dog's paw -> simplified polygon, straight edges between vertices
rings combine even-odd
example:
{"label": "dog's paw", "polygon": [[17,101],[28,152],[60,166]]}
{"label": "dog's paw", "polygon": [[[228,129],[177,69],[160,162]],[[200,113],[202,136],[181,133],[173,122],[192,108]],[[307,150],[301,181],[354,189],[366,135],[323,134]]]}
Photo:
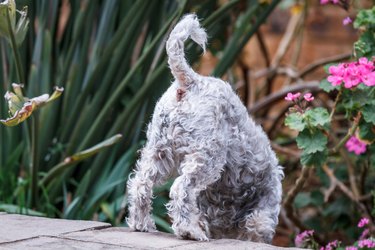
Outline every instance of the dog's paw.
{"label": "dog's paw", "polygon": [[184,239],[188,239],[200,241],[209,241],[209,239],[207,235],[201,228],[199,225],[195,225],[189,224],[191,225],[184,226],[180,225],[182,226],[175,227],[174,231],[176,235]]}
{"label": "dog's paw", "polygon": [[157,232],[155,224],[151,217],[146,217],[142,219],[144,220],[137,220],[130,218],[127,219],[128,227],[134,231],[145,232]]}

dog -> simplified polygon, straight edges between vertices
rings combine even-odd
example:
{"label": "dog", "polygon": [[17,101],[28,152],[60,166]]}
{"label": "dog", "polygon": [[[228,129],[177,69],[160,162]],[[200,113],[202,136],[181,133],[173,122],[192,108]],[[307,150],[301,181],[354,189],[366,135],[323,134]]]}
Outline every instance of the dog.
{"label": "dog", "polygon": [[151,215],[152,205],[152,190],[154,186],[161,185],[178,172],[178,175],[170,189],[170,201],[166,206],[173,223],[171,228],[179,238],[206,241],[210,239],[227,238],[269,243],[272,241],[278,221],[282,192],[281,181],[283,177],[283,172],[264,132],[249,116],[247,110],[229,84],[220,79],[197,74],[186,61],[184,51],[184,43],[189,37],[205,50],[207,39],[206,31],[201,27],[195,14],[187,14],[179,21],[170,34],[166,44],[169,65],[175,80],[157,103],[150,123],[147,130],[147,142],[142,150],[134,172],[129,180],[127,187],[129,211],[127,222],[131,229],[146,232],[155,231],[156,227]]}

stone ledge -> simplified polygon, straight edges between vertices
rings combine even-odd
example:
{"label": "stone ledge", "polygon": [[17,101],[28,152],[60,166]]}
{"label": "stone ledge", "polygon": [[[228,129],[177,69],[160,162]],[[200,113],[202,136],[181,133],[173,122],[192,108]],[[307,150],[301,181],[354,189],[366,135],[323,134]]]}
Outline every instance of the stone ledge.
{"label": "stone ledge", "polygon": [[104,249],[153,249],[186,250],[208,250],[212,249],[225,250],[235,249],[237,250],[246,249],[265,250],[288,249],[265,244],[235,240],[226,239],[214,240],[207,242],[199,242],[195,241],[178,239],[174,235],[160,232],[150,233],[132,232],[128,228],[120,227],[112,227],[107,223],[88,221],[78,221],[58,219],[53,219],[20,215],[1,214],[0,223],[0,249]]}
{"label": "stone ledge", "polygon": [[29,216],[14,214],[7,214],[5,215],[1,215],[0,222],[0,244],[15,241],[32,238],[40,236],[58,236],[64,233],[68,233],[76,231],[80,231],[84,230],[93,229],[107,228],[111,226],[110,224],[106,223],[90,221],[78,221],[59,219],[54,219],[39,217]]}

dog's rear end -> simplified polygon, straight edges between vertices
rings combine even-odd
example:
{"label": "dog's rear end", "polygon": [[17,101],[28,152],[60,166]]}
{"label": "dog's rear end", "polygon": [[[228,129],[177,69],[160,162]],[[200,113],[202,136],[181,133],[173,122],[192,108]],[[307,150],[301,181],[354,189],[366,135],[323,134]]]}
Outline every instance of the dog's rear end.
{"label": "dog's rear end", "polygon": [[268,139],[261,127],[257,126],[248,115],[246,109],[228,84],[217,78],[200,76],[190,68],[184,56],[184,42],[190,37],[204,49],[207,38],[195,15],[186,15],[174,28],[167,42],[168,61],[175,81],[162,97],[156,105],[153,117],[147,132],[147,141],[137,165],[134,177],[129,180],[128,189],[129,212],[128,223],[131,228],[141,231],[155,231],[155,225],[151,217],[151,208],[152,188],[165,182],[176,170],[179,174],[171,188],[170,195],[171,200],[167,207],[173,222],[172,228],[177,236],[198,240],[207,240],[211,238],[233,238],[265,242],[270,242],[273,236],[280,208],[282,171],[272,150]]}

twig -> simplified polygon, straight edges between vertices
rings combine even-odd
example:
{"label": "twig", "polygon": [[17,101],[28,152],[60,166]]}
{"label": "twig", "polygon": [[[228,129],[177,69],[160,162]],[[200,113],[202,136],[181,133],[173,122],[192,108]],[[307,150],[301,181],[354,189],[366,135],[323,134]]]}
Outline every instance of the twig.
{"label": "twig", "polygon": [[299,229],[292,223],[288,217],[287,218],[286,212],[284,207],[282,207],[280,212],[280,216],[281,218],[287,226],[287,227],[292,229],[295,232],[297,232]]}
{"label": "twig", "polygon": [[299,72],[293,68],[291,67],[284,66],[272,67],[264,69],[262,69],[254,73],[253,78],[256,79],[266,76],[271,76],[276,74],[285,75],[293,79],[302,79],[307,75],[318,68],[324,65],[329,63],[336,62],[346,59],[349,59],[351,55],[350,53],[345,53],[347,54],[342,54],[329,57],[320,59],[306,66],[300,71]]}
{"label": "twig", "polygon": [[[342,192],[353,201],[356,202],[358,201],[354,194],[339,180],[336,177],[331,169],[325,164],[321,167],[330,179],[331,185],[333,185],[335,187],[339,187]],[[331,187],[330,188],[331,190]]]}
{"label": "twig", "polygon": [[301,70],[299,76],[300,77],[302,78],[311,72],[320,67],[323,65],[330,63],[341,61],[350,58],[352,54],[350,53],[346,53],[344,54],[336,55],[320,59],[308,65]]}
{"label": "twig", "polygon": [[282,59],[286,53],[292,42],[297,32],[296,33],[297,29],[301,24],[301,20],[303,19],[303,14],[302,12],[292,15],[291,17],[283,37],[272,61],[271,66],[273,68],[277,68],[279,65]]}
{"label": "twig", "polygon": [[333,192],[336,188],[337,187],[337,183],[332,181],[331,182],[329,188],[324,191],[324,202],[326,202],[330,199],[329,198]]}
{"label": "twig", "polygon": [[335,147],[329,150],[329,153],[333,154],[338,152],[338,151],[349,139],[355,132],[358,126],[359,120],[360,122],[361,113],[359,112],[356,117],[355,119],[354,117],[354,122],[351,128],[349,129],[347,134],[342,138],[340,142],[337,143]]}
{"label": "twig", "polygon": [[299,73],[294,68],[288,67],[282,67],[280,66],[276,68],[269,68],[258,70],[258,71],[254,73],[253,78],[256,79],[266,76],[269,77],[276,74],[277,75],[285,75],[293,79],[295,79],[302,80],[297,78],[299,78]]}
{"label": "twig", "polygon": [[[323,171],[325,172],[330,179],[331,183],[333,183],[338,187],[339,187],[342,192],[355,203],[362,212],[366,217],[371,218],[371,216],[367,211],[365,206],[361,203],[356,195],[350,190],[339,180],[338,180],[334,174],[334,173],[326,164],[322,166]],[[375,228],[375,226],[371,219],[370,221],[369,219],[370,228],[371,227],[373,231]]]}
{"label": "twig", "polygon": [[296,92],[305,90],[309,90],[310,92],[315,93],[321,91],[319,87],[319,82],[317,81],[312,81],[310,82],[303,82],[303,84],[294,85],[286,87],[279,91],[271,94],[254,104],[254,106],[249,109],[249,112],[253,114],[258,112],[260,110],[284,98],[288,92]]}
{"label": "twig", "polygon": [[269,67],[271,63],[267,47],[264,41],[263,36],[260,30],[259,29],[256,33],[256,37],[260,47],[260,49],[263,55],[263,57],[266,63],[266,66]]}
{"label": "twig", "polygon": [[265,130],[268,132],[266,133],[271,137],[269,138],[273,138],[274,134],[279,131],[276,129],[278,125],[280,120],[285,118],[285,114],[289,109],[290,108],[289,105],[282,109],[274,120],[271,126]]}
{"label": "twig", "polygon": [[[291,59],[291,66],[296,67],[300,56],[302,47],[304,30],[303,28],[305,24],[308,12],[308,1],[303,1],[303,8],[301,11],[301,19],[298,26],[296,28],[296,40],[294,48],[294,52]],[[291,77],[287,77],[287,78],[284,82],[284,86],[290,85],[293,79]],[[297,5],[297,6],[294,7],[298,9],[301,7]]]}
{"label": "twig", "polygon": [[295,198],[302,188],[309,175],[310,171],[312,168],[304,166],[303,165],[302,170],[300,175],[296,181],[295,185],[288,192],[284,201],[284,207],[286,210],[287,217],[301,230],[306,230],[306,228],[295,215],[294,212],[293,205],[292,205]]}
{"label": "twig", "polygon": [[342,93],[342,88],[341,88],[337,95],[332,109],[329,117],[329,120],[332,121],[333,116],[336,110],[337,104],[341,97]]}
{"label": "twig", "polygon": [[286,155],[288,155],[299,159],[301,157],[301,153],[297,151],[289,149],[290,148],[284,147],[283,147],[277,144],[278,143],[271,142],[271,145],[274,150]]}
{"label": "twig", "polygon": [[[302,166],[302,171],[295,184],[289,191],[287,194],[283,204],[286,212],[287,217],[302,231],[308,230],[307,229],[302,223],[296,215],[295,215],[293,206],[293,202],[295,198],[300,191],[303,187],[304,184],[308,178],[311,171],[312,171],[313,167]],[[316,240],[319,244],[323,245],[323,241],[317,234],[316,236]]]}
{"label": "twig", "polygon": [[358,200],[360,195],[361,195],[360,191],[357,185],[356,177],[355,172],[355,166],[345,150],[341,148],[340,151],[339,149],[341,155],[345,160],[347,162],[347,166],[349,181],[351,189],[354,194],[356,199]]}

